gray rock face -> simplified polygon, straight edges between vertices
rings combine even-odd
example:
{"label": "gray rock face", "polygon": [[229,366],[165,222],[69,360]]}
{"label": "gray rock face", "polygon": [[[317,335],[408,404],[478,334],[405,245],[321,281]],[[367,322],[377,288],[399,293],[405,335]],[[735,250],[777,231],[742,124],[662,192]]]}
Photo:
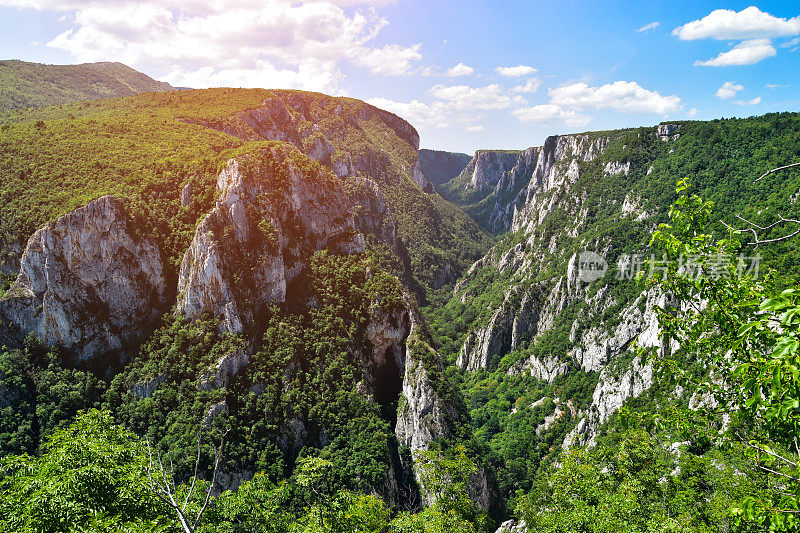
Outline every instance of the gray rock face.
{"label": "gray rock face", "polygon": [[[560,196],[559,191],[565,192],[579,177],[578,161],[589,162],[597,158],[607,146],[610,141],[608,137],[593,137],[586,134],[549,137],[539,152],[531,172],[531,176],[524,191],[520,193],[514,203],[513,221],[511,227],[516,230],[532,224],[541,224],[545,216],[552,211]],[[554,194],[546,194],[553,190]]]}
{"label": "gray rock face", "polygon": [[397,237],[397,225],[380,189],[375,181],[368,178],[354,176],[347,178],[345,184],[351,203],[355,227],[360,233],[373,235],[396,250],[399,243]]}
{"label": "gray rock face", "polygon": [[482,188],[493,187],[503,178],[504,174],[512,169],[517,163],[518,153],[511,151],[478,151],[462,172],[470,175],[470,179],[467,185],[468,188]]}
{"label": "gray rock face", "polygon": [[681,125],[679,124],[660,124],[657,129],[657,136],[660,140],[665,141],[670,141],[677,140],[680,136],[679,129],[680,131]]}
{"label": "gray rock face", "polygon": [[114,197],[104,196],[46,225],[31,237],[23,254],[18,279],[0,302],[0,314],[22,333],[34,332],[48,345],[58,344],[75,351],[80,359],[89,359],[96,355],[120,350],[127,342],[132,341],[159,315],[166,302],[167,291],[162,260],[159,251],[153,242],[137,234],[122,202]]}
{"label": "gray rock face", "polygon": [[432,184],[427,178],[421,168],[419,160],[418,159],[414,166],[412,173],[412,178],[425,192],[430,194],[434,192],[434,188]]}
{"label": "gray rock face", "polygon": [[346,253],[355,253],[364,251],[363,237],[356,233],[347,198],[339,182],[326,173],[304,173],[293,161],[287,148],[276,146],[242,160],[232,159],[218,177],[219,199],[215,207],[199,224],[194,238],[181,263],[178,290],[178,309],[190,319],[197,319],[205,313],[222,318],[221,328],[232,333],[241,333],[259,310],[268,304],[285,300],[287,284],[300,273],[309,254],[327,246]]}
{"label": "gray rock face", "polygon": [[407,445],[413,452],[427,449],[429,444],[451,435],[454,422],[458,419],[459,415],[456,407],[445,402],[435,389],[425,364],[426,359],[435,365],[442,365],[438,355],[420,335],[419,319],[412,316],[411,329],[406,342],[402,392],[395,432],[401,445]]}

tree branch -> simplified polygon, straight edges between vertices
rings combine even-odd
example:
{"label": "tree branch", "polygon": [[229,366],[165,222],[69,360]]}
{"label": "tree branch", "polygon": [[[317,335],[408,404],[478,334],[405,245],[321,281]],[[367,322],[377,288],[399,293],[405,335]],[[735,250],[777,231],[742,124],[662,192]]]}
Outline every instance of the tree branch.
{"label": "tree branch", "polygon": [[796,162],[791,164],[773,169],[768,171],[755,180],[754,179],[754,183],[755,183],[772,174],[783,170],[800,166],[800,162]]}

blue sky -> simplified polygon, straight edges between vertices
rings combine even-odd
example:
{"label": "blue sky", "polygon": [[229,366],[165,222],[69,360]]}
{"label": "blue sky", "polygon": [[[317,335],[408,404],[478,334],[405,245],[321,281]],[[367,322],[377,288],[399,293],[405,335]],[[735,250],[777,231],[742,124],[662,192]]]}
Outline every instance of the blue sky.
{"label": "blue sky", "polygon": [[797,111],[800,107],[800,3],[793,1],[729,2],[677,1],[495,1],[341,0],[302,2],[287,0],[169,0],[136,2],[128,0],[0,0],[0,57],[50,63],[120,61],[173,85],[194,87],[231,86],[308,89],[363,99],[402,115],[419,129],[424,147],[470,152],[480,148],[521,148],[538,145],[550,134],[655,124],[667,120],[758,115],[773,111]]}

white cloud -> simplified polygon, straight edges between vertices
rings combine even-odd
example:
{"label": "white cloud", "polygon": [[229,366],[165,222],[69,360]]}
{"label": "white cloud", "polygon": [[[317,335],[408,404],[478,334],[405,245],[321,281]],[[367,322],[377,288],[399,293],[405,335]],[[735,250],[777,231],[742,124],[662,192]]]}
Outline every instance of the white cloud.
{"label": "white cloud", "polygon": [[573,127],[581,127],[586,125],[591,121],[591,117],[572,110],[565,109],[559,105],[549,104],[542,104],[528,107],[522,107],[514,110],[510,113],[525,123],[545,123],[562,122],[568,126]]}
{"label": "white cloud", "polygon": [[445,76],[452,77],[456,77],[469,75],[473,73],[474,69],[460,62],[458,64],[450,68],[445,71]]}
{"label": "white cloud", "polygon": [[800,45],[800,36],[795,38],[780,45],[782,48],[789,48]]}
{"label": "white cloud", "polygon": [[664,114],[672,113],[680,110],[683,106],[679,97],[675,95],[669,96],[662,96],[657,92],[644,89],[635,82],[619,81],[599,87],[591,87],[583,82],[548,90],[552,103],[566,108],[583,109],[597,109],[610,108],[623,113],[641,113]]}
{"label": "white cloud", "polygon": [[471,110],[460,109],[451,102],[438,100],[428,104],[415,100],[408,102],[399,102],[384,98],[373,98],[366,101],[372,105],[392,112],[405,119],[415,126],[430,126],[438,128],[445,128],[455,124],[463,125],[467,131],[479,131],[480,126],[475,123],[486,119],[485,115]]}
{"label": "white cloud", "polygon": [[410,47],[404,47],[394,44],[371,50],[355,59],[354,63],[363,67],[369,68],[373,74],[394,75],[401,75],[408,74],[412,68],[411,62],[422,59],[422,55],[418,51],[422,44],[418,43]]}
{"label": "white cloud", "polygon": [[[68,52],[78,62],[107,60],[120,61],[136,68],[162,74],[159,78],[182,85],[203,86],[211,85],[285,87],[335,92],[343,76],[340,70],[341,63],[350,61],[380,75],[398,75],[410,72],[414,61],[421,59],[420,45],[405,46],[393,43],[378,47],[373,42],[388,21],[377,14],[371,6],[390,3],[390,0],[345,0],[297,2],[293,0],[148,0],[141,2],[125,0],[0,0],[0,5],[64,12],[69,29],[52,39],[47,45]],[[342,6],[364,6],[345,11]]]}
{"label": "white cloud", "polygon": [[683,40],[692,40],[710,38],[721,40],[742,40],[794,36],[800,34],[800,16],[789,19],[775,17],[760,10],[754,5],[739,12],[726,9],[720,9],[713,11],[704,18],[690,22],[673,30],[673,34]]}
{"label": "white cloud", "polygon": [[503,76],[510,77],[518,77],[528,75],[535,73],[538,70],[530,66],[522,65],[507,67],[498,67],[494,70]]}
{"label": "white cloud", "polygon": [[446,102],[450,108],[462,110],[488,110],[505,109],[516,103],[522,103],[523,99],[519,96],[511,96],[505,92],[504,88],[498,84],[491,84],[484,87],[471,87],[463,85],[450,86],[440,85],[435,85],[428,91],[430,95],[439,100]]}
{"label": "white cloud", "polygon": [[441,102],[430,105],[424,103],[417,100],[413,100],[409,102],[398,102],[384,98],[373,98],[366,101],[372,105],[390,111],[407,120],[412,124],[434,125],[441,122],[442,119],[447,112],[446,106]]}
{"label": "white cloud", "polygon": [[740,43],[730,50],[722,53],[715,58],[704,61],[696,61],[694,66],[710,66],[714,67],[733,66],[751,65],[759,62],[767,58],[777,55],[777,51],[768,39],[754,39]]}
{"label": "white cloud", "polygon": [[747,101],[740,100],[734,101],[735,104],[744,106],[751,105],[756,105],[760,103],[762,99],[761,97],[757,97]]}
{"label": "white cloud", "polygon": [[472,125],[465,127],[466,131],[471,132],[479,132],[483,131],[484,127],[483,125]]}
{"label": "white cloud", "polygon": [[772,89],[783,88],[787,88],[791,86],[787,84],[785,84],[766,83],[766,88]]}
{"label": "white cloud", "polygon": [[697,115],[698,111],[696,108],[693,108],[688,111],[688,116],[693,117],[694,117]]}
{"label": "white cloud", "polygon": [[541,85],[541,80],[538,78],[529,78],[524,85],[518,85],[513,87],[510,91],[517,93],[535,93]]}
{"label": "white cloud", "polygon": [[745,88],[740,84],[734,82],[728,81],[723,84],[716,92],[716,96],[722,99],[728,99],[736,96],[737,92],[741,91]]}
{"label": "white cloud", "polygon": [[657,28],[660,26],[660,22],[656,21],[653,22],[648,24],[637,29],[636,32],[641,33],[648,32]]}

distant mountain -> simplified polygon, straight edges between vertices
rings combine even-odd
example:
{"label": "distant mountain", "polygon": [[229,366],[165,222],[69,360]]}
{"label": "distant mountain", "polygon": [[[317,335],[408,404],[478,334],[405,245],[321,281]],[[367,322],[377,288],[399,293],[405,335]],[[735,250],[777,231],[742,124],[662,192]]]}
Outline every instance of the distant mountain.
{"label": "distant mountain", "polygon": [[13,60],[2,60],[0,64],[0,112],[16,109],[57,105],[79,101],[128,96],[144,92],[160,92],[176,90],[169,83],[157,81],[121,63],[113,62],[105,62],[74,65],[50,65]]}
{"label": "distant mountain", "polygon": [[419,159],[422,170],[427,178],[433,185],[437,187],[451,180],[460,174],[470,161],[471,157],[468,154],[426,149],[419,149]]}

